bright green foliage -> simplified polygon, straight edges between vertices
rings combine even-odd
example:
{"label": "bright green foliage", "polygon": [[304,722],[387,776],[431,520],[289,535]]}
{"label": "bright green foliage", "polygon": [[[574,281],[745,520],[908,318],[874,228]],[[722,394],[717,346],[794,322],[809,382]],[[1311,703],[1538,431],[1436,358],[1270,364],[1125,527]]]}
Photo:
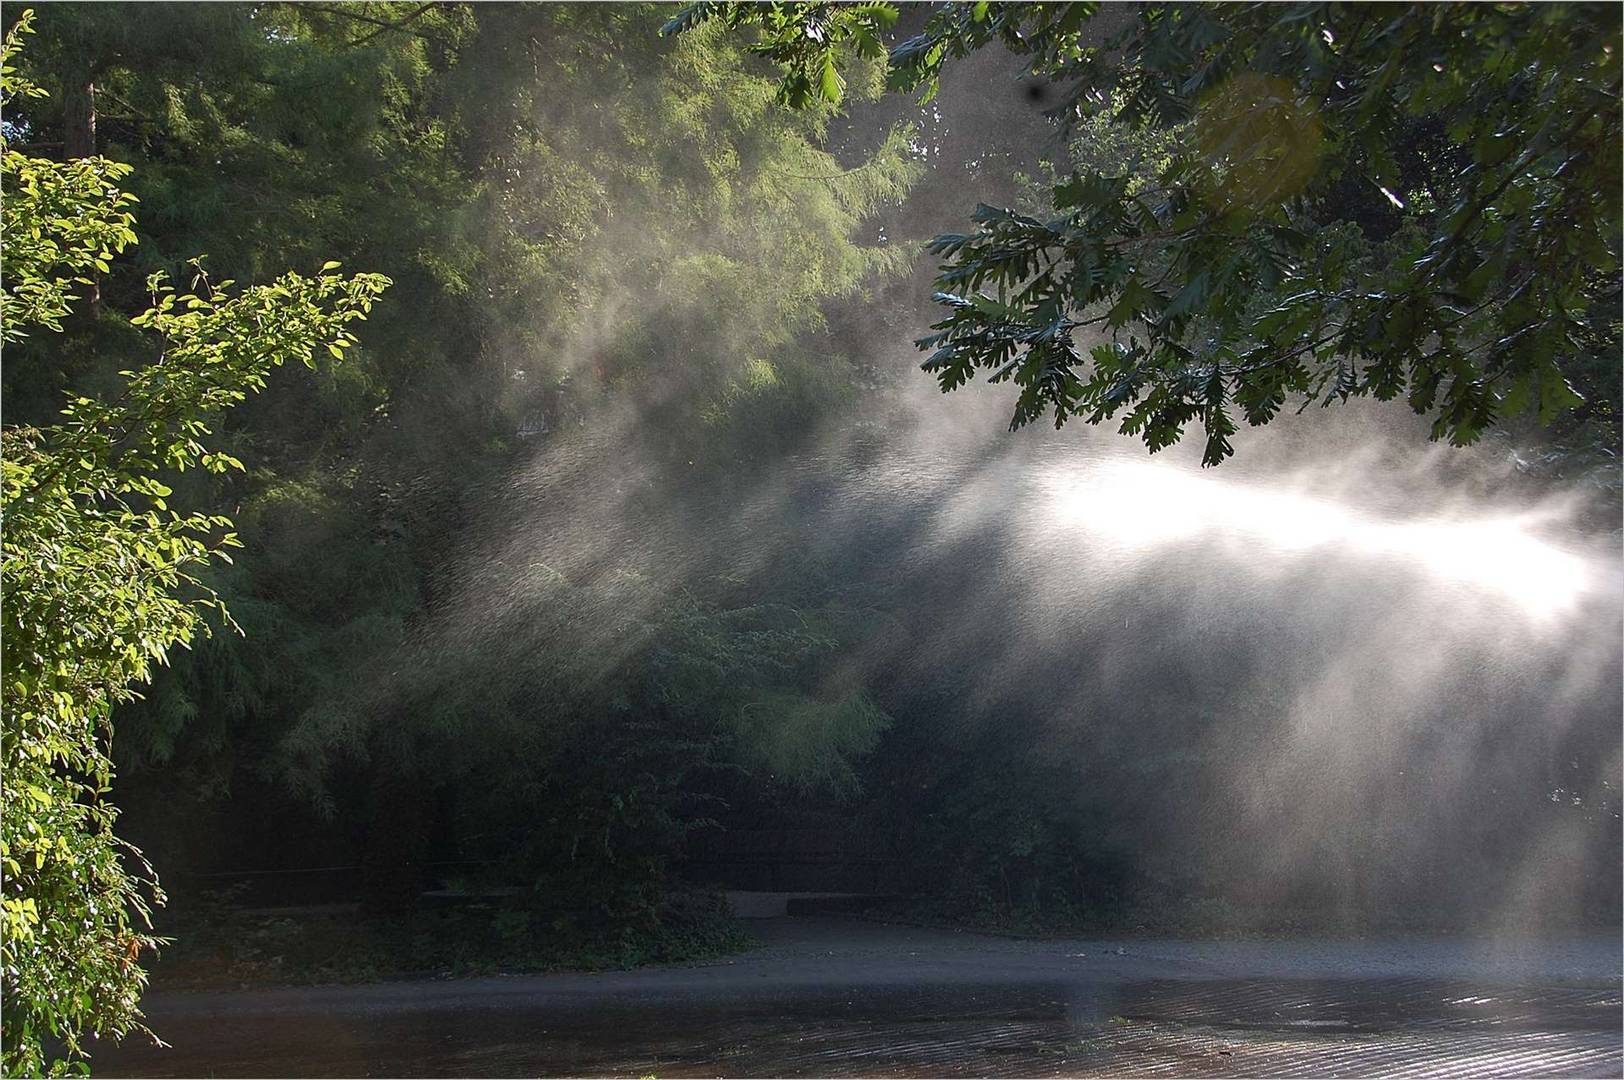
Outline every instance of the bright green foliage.
{"label": "bright green foliage", "polygon": [[[1267,423],[1290,401],[1327,404],[1354,396],[1403,397],[1416,412],[1433,416],[1432,437],[1469,444],[1500,418],[1530,413],[1546,424],[1581,401],[1564,374],[1596,350],[1596,311],[1616,310],[1620,236],[1620,13],[1616,7],[1572,4],[1377,8],[1355,5],[1143,5],[1099,28],[1094,4],[941,4],[922,33],[890,50],[891,86],[931,94],[945,62],[995,41],[1030,58],[1032,71],[1063,87],[1062,124],[1106,113],[1117,124],[1174,138],[1171,151],[1148,178],[1096,166],[1056,183],[1047,219],[982,205],[969,232],[938,237],[929,249],[943,259],[936,298],[949,312],[919,344],[945,391],[981,372],[1020,387],[1013,427],[1043,416],[1119,422],[1154,450],[1178,440],[1191,421],[1204,429],[1208,465],[1230,456],[1237,413],[1252,425]],[[700,4],[672,24],[685,29],[711,18],[760,27],[763,52],[786,65],[789,88],[840,39],[868,30],[877,16],[828,5]]]}
{"label": "bright green foliage", "polygon": [[[491,338],[510,352],[556,356],[547,369],[527,360],[525,386],[567,375],[577,396],[599,392],[660,404],[648,412],[677,439],[693,440],[697,421],[723,428],[741,391],[759,385],[764,369],[781,373],[785,391],[795,381],[790,366],[811,367],[827,358],[797,356],[796,340],[823,327],[825,305],[906,264],[899,247],[858,242],[863,222],[902,198],[921,169],[908,153],[906,132],[896,130],[852,169],[819,146],[830,116],[827,110],[790,113],[774,105],[773,83],[744,71],[745,52],[717,27],[656,43],[639,34],[649,9],[546,6],[490,10],[468,52],[480,61],[473,87],[481,117],[469,116],[468,142],[490,145],[483,169],[496,224],[482,281],[497,294]],[[495,49],[495,43],[527,38],[571,44]],[[538,311],[537,296],[558,298]],[[563,99],[549,88],[570,85]]]}
{"label": "bright green foliage", "polygon": [[865,59],[878,59],[886,53],[880,36],[896,22],[898,12],[894,5],[883,3],[820,4],[771,3],[755,5],[743,4],[698,3],[684,8],[663,27],[662,34],[680,34],[715,16],[732,29],[747,24],[758,24],[763,30],[761,43],[750,50],[783,65],[786,69],[777,94],[778,101],[794,108],[804,108],[819,102],[839,106],[845,95],[846,81],[837,67],[844,46]]}
{"label": "bright green foliage", "polygon": [[[199,270],[199,291],[182,295],[155,274],[152,307],[131,322],[157,336],[157,359],[124,374],[124,391],[113,401],[74,396],[55,425],[4,430],[4,807],[0,851],[4,860],[4,1069],[10,1076],[61,1071],[83,1057],[86,1033],[120,1036],[141,1029],[138,997],[145,980],[139,954],[157,943],[148,928],[148,896],[161,899],[143,860],[112,833],[117,810],[109,801],[111,714],[173,649],[207,628],[203,613],[223,607],[197,574],[238,542],[227,518],[169,508],[167,471],[241,469],[234,457],[206,448],[210,417],[264,387],[267,371],[293,357],[313,367],[318,350],[338,356],[355,341],[346,324],[363,317],[387,282],[376,275],[341,278],[330,263],[315,279],[289,274],[272,284],[231,292],[231,282],[209,283]],[[112,184],[130,169],[101,159],[56,163],[4,150],[5,339],[15,342],[32,328],[60,329],[75,285],[133,240],[128,196]],[[34,90],[9,67],[27,18],[6,38],[6,99]],[[57,1040],[67,1058],[47,1061],[40,1043]]]}
{"label": "bright green foliage", "polygon": [[[59,163],[43,161],[9,149],[3,153],[4,190],[14,194],[3,205],[7,280],[0,294],[0,334],[7,343],[22,340],[29,325],[60,331],[76,286],[90,284],[84,274],[109,270],[108,260],[136,240],[129,208],[136,198],[116,185],[131,172],[128,165],[96,158]],[[30,13],[6,37],[4,51],[6,103],[18,98],[41,97],[45,90],[17,77],[13,64],[22,35],[32,30]]]}

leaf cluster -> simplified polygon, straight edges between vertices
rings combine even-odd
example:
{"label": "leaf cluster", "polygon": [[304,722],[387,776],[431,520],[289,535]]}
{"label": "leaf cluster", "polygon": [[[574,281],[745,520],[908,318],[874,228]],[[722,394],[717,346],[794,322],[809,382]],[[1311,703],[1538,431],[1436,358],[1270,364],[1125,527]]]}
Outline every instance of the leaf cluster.
{"label": "leaf cluster", "polygon": [[[1093,116],[1174,145],[1151,176],[1084,168],[1052,187],[1052,220],[979,207],[967,233],[937,237],[929,249],[943,260],[936,299],[948,313],[919,344],[945,390],[982,372],[1020,387],[1012,427],[1052,412],[1056,421],[1114,421],[1155,450],[1178,440],[1189,423],[1202,427],[1207,465],[1229,457],[1238,420],[1266,424],[1293,398],[1304,407],[1360,396],[1402,400],[1433,419],[1432,437],[1466,445],[1502,419],[1530,413],[1544,424],[1581,402],[1565,372],[1588,355],[1589,311],[1612,287],[1620,262],[1619,12],[1586,5],[1377,8],[1337,5],[1141,4],[1110,30],[1090,4],[940,4],[923,33],[890,49],[891,86],[930,94],[945,62],[998,40],[1065,91],[1053,117],[1064,129]],[[747,5],[686,8],[688,23],[712,17],[761,27],[792,72],[835,34],[810,30],[814,4],[758,18]]]}
{"label": "leaf cluster", "polygon": [[845,96],[847,81],[839,69],[840,61],[850,53],[867,60],[876,60],[886,55],[881,36],[895,24],[899,11],[890,3],[769,3],[761,5],[708,1],[685,6],[662,27],[662,35],[678,35],[714,18],[730,28],[753,26],[760,29],[760,40],[750,51],[782,66],[784,72],[776,96],[780,103],[799,110],[816,105],[839,106]]}
{"label": "leaf cluster", "polygon": [[[311,365],[319,348],[338,356],[355,340],[345,327],[364,316],[388,282],[375,274],[341,278],[332,263],[313,279],[290,273],[272,284],[232,292],[231,282],[209,283],[199,267],[198,290],[184,295],[154,274],[151,307],[130,322],[148,333],[158,358],[123,374],[123,391],[113,400],[73,395],[53,425],[7,427],[0,436],[0,504],[4,510],[3,721],[0,748],[7,790],[0,841],[3,874],[4,1066],[13,1075],[62,1071],[85,1056],[84,1035],[142,1032],[138,1002],[145,979],[139,956],[159,943],[150,931],[150,903],[163,899],[144,860],[113,833],[118,810],[107,800],[114,773],[109,752],[113,714],[174,650],[208,629],[205,613],[225,611],[198,573],[239,543],[225,516],[172,508],[166,476],[197,467],[214,472],[243,467],[233,456],[208,448],[209,417],[264,387],[267,371],[292,357]],[[57,331],[86,275],[133,240],[127,196],[110,183],[129,170],[99,159],[56,163],[4,149],[4,335],[11,342],[38,328]],[[8,65],[30,23],[26,16],[7,38],[7,95],[28,90]],[[47,1057],[45,1042],[60,1044],[64,1057]]]}

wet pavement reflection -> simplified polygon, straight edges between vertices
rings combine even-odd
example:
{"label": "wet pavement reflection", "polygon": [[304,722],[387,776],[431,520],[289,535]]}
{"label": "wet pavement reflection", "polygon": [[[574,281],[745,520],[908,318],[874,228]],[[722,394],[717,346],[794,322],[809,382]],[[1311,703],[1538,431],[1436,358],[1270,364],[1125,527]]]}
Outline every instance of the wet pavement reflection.
{"label": "wet pavement reflection", "polygon": [[[757,955],[706,968],[262,992],[155,996],[149,1012],[172,1048],[104,1048],[95,1061],[98,1075],[465,1076],[973,1076],[1617,1076],[1624,1072],[1619,985],[1602,953],[1582,962],[1475,965],[1459,952],[1415,960],[1402,945],[1338,947],[1308,964],[1285,948],[1096,950],[1108,958],[1091,966],[1074,946],[911,931],[889,936],[854,930],[856,947],[836,928],[770,944]],[[1228,977],[1236,967],[1259,969],[1258,977]],[[1364,973],[1386,965],[1391,976]]]}

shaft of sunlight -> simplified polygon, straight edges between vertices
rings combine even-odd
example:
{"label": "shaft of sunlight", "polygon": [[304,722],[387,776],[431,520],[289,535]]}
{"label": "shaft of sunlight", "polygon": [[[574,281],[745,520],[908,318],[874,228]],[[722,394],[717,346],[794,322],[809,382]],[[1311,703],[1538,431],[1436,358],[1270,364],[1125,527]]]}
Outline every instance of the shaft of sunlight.
{"label": "shaft of sunlight", "polygon": [[1099,462],[1084,475],[1055,475],[1046,480],[1054,524],[1079,529],[1124,552],[1137,552],[1205,537],[1242,543],[1286,557],[1328,547],[1370,558],[1398,560],[1439,580],[1499,593],[1535,620],[1552,618],[1572,609],[1593,584],[1587,560],[1535,535],[1536,515],[1487,514],[1475,517],[1437,515],[1398,519],[1377,516],[1344,503],[1283,488],[1233,481],[1151,462]]}

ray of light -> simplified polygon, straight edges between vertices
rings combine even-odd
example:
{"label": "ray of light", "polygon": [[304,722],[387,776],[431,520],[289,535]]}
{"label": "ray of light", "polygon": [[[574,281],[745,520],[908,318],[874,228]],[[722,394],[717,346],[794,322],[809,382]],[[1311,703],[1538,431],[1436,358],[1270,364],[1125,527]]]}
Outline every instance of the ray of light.
{"label": "ray of light", "polygon": [[1123,552],[1143,551],[1204,536],[1240,542],[1282,556],[1330,547],[1359,555],[1400,560],[1441,580],[1492,590],[1508,598],[1533,617],[1552,617],[1572,608],[1592,585],[1588,561],[1537,536],[1535,515],[1428,516],[1400,519],[1379,517],[1343,503],[1282,488],[1238,482],[1150,462],[1098,462],[1083,475],[1069,473],[1046,480],[1053,523],[1083,530]]}

